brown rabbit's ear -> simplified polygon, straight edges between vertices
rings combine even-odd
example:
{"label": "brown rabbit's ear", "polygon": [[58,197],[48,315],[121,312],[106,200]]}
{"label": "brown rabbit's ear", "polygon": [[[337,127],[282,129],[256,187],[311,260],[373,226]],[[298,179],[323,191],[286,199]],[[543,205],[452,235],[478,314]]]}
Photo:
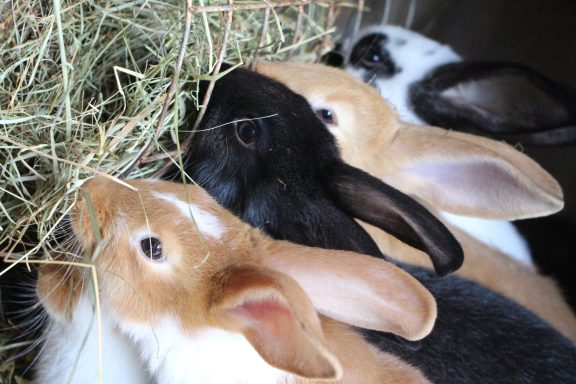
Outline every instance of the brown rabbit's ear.
{"label": "brown rabbit's ear", "polygon": [[563,196],[561,188],[555,179],[535,162],[528,157],[507,144],[473,135],[431,127],[406,126],[401,127],[386,148],[387,170],[382,180],[409,194],[449,213],[473,216],[486,219],[513,220],[549,215],[563,208]]}
{"label": "brown rabbit's ear", "polygon": [[305,378],[338,380],[342,374],[341,366],[335,356],[327,350],[318,316],[305,293],[297,283],[283,274],[269,270],[252,267],[228,269],[218,277],[211,313],[218,326],[230,331],[242,333],[264,360],[272,366]]}
{"label": "brown rabbit's ear", "polygon": [[409,340],[419,340],[431,332],[437,315],[435,299],[427,289],[407,272],[384,260],[350,252],[307,247],[286,242],[272,241],[264,247],[262,257],[266,266],[285,273],[297,281],[304,289],[319,312],[337,320],[359,327],[393,333]]}
{"label": "brown rabbit's ear", "polygon": [[59,264],[49,264],[41,264],[38,269],[38,277],[37,281],[36,292],[41,303],[52,318],[64,323],[69,322],[77,303],[84,284],[84,278],[75,267]]}

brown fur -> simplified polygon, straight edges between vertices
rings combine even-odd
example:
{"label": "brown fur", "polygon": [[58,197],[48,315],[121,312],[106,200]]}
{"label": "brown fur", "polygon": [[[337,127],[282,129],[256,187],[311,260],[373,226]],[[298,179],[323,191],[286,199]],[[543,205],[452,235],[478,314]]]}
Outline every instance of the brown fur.
{"label": "brown fur", "polygon": [[[305,96],[316,109],[329,108],[335,113],[336,123],[329,128],[336,138],[345,161],[367,171],[400,190],[417,198],[430,209],[440,209],[453,213],[489,219],[513,220],[550,214],[563,208],[562,192],[557,182],[535,162],[508,145],[488,139],[432,127],[417,127],[401,123],[392,108],[369,86],[340,70],[319,65],[288,63],[259,63],[257,71],[284,83],[294,91]],[[480,242],[454,227],[449,226],[464,248],[465,262],[457,274],[475,281],[518,302],[542,317],[572,340],[576,340],[576,318],[564,300],[555,282]],[[425,165],[463,164],[468,160],[476,165],[470,170],[483,169],[489,181],[492,175],[503,184],[490,189],[481,181],[478,186],[470,179],[471,195],[477,186],[482,192],[479,198],[450,194],[452,188],[442,189],[437,182],[426,177]],[[431,265],[424,254],[413,249],[378,229],[363,224],[384,253],[398,260],[421,265]]]}
{"label": "brown fur", "polygon": [[[360,335],[344,324],[322,317],[322,327],[327,340],[329,348],[339,359],[342,363],[343,371],[343,377],[338,383],[346,384],[357,383],[431,384],[421,371],[393,355],[382,352],[375,347],[366,343]],[[313,384],[327,383],[326,381],[295,380],[294,384]],[[363,344],[364,348],[351,348],[349,347]]]}
{"label": "brown fur", "polygon": [[[99,176],[86,184],[71,215],[71,222],[75,235],[96,266],[102,306],[113,313],[122,323],[153,323],[167,315],[176,317],[184,334],[211,327],[242,333],[269,364],[295,374],[297,383],[429,383],[419,371],[394,357],[381,352],[365,341],[347,325],[327,317],[319,317],[314,308],[318,306],[340,318],[351,320],[352,325],[364,324],[353,316],[357,313],[366,313],[372,328],[415,339],[424,337],[431,331],[436,315],[435,301],[427,290],[402,270],[384,261],[348,252],[311,248],[271,239],[249,226],[221,207],[199,187],[159,181],[129,181],[136,191]],[[60,284],[56,295],[46,289],[68,278],[61,268],[39,274],[38,290],[51,315],[70,312],[72,306],[66,304],[68,296],[77,301],[78,291],[70,291],[68,283]],[[219,240],[195,229],[190,218],[182,214],[175,205],[154,196],[153,192],[168,193],[215,216],[224,230]],[[166,261],[149,261],[138,250],[139,240],[133,234],[147,230],[162,240]],[[345,305],[331,306],[330,296],[353,299]],[[276,315],[260,317],[262,308]],[[88,197],[92,203],[94,218],[88,208]],[[362,286],[359,293],[345,288]],[[318,284],[324,284],[323,289],[316,289]],[[324,276],[317,272],[321,266]],[[82,271],[74,268],[75,275]]]}
{"label": "brown fur", "polygon": [[36,287],[37,294],[45,308],[49,311],[49,315],[61,322],[67,322],[71,320],[72,314],[84,286],[84,279],[77,269],[55,263],[41,264],[38,270],[38,281]]}

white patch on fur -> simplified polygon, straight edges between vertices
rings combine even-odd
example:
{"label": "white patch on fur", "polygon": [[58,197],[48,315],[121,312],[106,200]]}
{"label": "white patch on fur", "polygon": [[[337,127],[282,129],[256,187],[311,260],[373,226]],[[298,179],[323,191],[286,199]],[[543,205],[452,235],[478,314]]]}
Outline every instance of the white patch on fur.
{"label": "white patch on fur", "polygon": [[220,239],[225,230],[218,217],[194,205],[182,201],[175,196],[170,194],[156,192],[152,192],[154,196],[160,199],[171,203],[175,205],[185,217],[189,218],[191,214],[198,228],[204,235],[217,239]]}
{"label": "white patch on fur", "polygon": [[[347,49],[347,53],[350,54],[354,44],[366,35],[374,33],[381,33],[388,36],[384,47],[390,54],[392,60],[401,71],[390,78],[377,78],[373,83],[383,98],[387,100],[396,110],[400,118],[409,123],[420,124],[424,123],[413,111],[408,99],[408,92],[411,84],[424,78],[434,68],[448,63],[462,61],[461,57],[448,46],[443,45],[420,34],[397,26],[385,25],[387,26],[375,26],[367,28],[353,40]],[[347,64],[346,70],[353,75],[363,80],[366,70]],[[404,45],[397,43],[401,40],[405,41]]]}
{"label": "white patch on fur", "polygon": [[271,366],[264,361],[243,335],[213,328],[205,329],[189,336],[184,333],[176,320],[170,317],[166,317],[160,321],[156,321],[154,326],[143,324],[125,324],[122,329],[128,335],[139,345],[142,358],[147,361],[159,384],[201,383],[206,384],[264,384],[285,383],[290,375],[285,372]]}
{"label": "white patch on fur", "polygon": [[506,254],[512,258],[527,266],[534,267],[530,251],[525,239],[519,233],[512,223],[506,221],[488,220],[451,214],[445,212],[441,212],[443,217],[450,223],[458,227],[485,244],[498,250]]}
{"label": "white patch on fur", "polygon": [[[97,320],[92,302],[86,293],[80,297],[71,324],[65,324],[50,319],[45,334],[45,341],[40,354],[33,382],[50,384],[55,383],[90,384],[97,383],[98,375],[98,341]],[[138,353],[127,337],[116,331],[110,316],[104,310],[101,314],[102,330],[102,383],[118,383],[145,384],[152,383],[152,376],[147,373],[144,365],[138,357]]]}

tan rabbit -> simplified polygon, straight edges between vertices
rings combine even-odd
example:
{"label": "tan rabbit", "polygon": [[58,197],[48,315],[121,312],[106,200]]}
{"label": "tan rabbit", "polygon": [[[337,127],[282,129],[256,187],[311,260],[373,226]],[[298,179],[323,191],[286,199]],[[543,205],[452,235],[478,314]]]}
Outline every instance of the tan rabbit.
{"label": "tan rabbit", "polygon": [[[200,187],[152,180],[129,181],[134,190],[105,178],[97,177],[85,183],[71,217],[72,233],[96,269],[104,335],[113,335],[125,345],[107,349],[105,358],[112,366],[103,366],[104,377],[115,378],[105,371],[120,372],[115,382],[147,382],[141,376],[144,371],[160,383],[317,383],[429,383],[422,373],[393,355],[382,352],[345,324],[393,333],[410,340],[421,339],[431,331],[436,317],[436,303],[430,293],[412,276],[386,261],[350,252],[306,247],[272,239],[246,224],[220,206]],[[94,382],[97,375],[97,348],[90,343],[82,350],[83,335],[78,329],[87,330],[94,323],[89,271],[47,263],[40,268],[37,292],[51,319],[35,382],[65,381],[73,369],[78,366],[73,382]],[[78,350],[85,355],[77,363]],[[137,365],[148,367],[138,372]]]}
{"label": "tan rabbit", "polygon": [[[295,92],[304,95],[336,138],[345,161],[370,173],[424,203],[428,209],[445,212],[487,219],[510,220],[540,216],[554,213],[563,207],[562,191],[557,182],[536,163],[509,145],[477,136],[431,127],[422,127],[401,123],[394,111],[373,89],[341,70],[318,65],[291,63],[259,63],[257,71],[284,83]],[[531,268],[523,265],[468,235],[454,226],[449,226],[465,250],[465,261],[458,274],[480,283],[516,301],[535,312],[573,340],[576,340],[576,318],[564,300],[554,281],[540,275]],[[389,235],[369,225],[364,225],[384,253],[406,262],[429,265],[427,258]]]}

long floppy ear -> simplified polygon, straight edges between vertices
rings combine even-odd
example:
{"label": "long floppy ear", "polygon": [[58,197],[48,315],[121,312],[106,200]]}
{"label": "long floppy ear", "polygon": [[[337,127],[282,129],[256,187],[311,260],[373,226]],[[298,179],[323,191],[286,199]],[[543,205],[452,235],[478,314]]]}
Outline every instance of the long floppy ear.
{"label": "long floppy ear", "polygon": [[527,156],[507,144],[476,136],[437,128],[404,125],[398,132],[386,148],[388,171],[383,176],[383,180],[410,195],[415,196],[435,207],[451,213],[488,219],[511,220],[549,215],[562,209],[563,205],[562,189],[554,178]]}
{"label": "long floppy ear", "polygon": [[463,262],[463,251],[457,240],[441,222],[423,206],[408,196],[361,170],[343,163],[337,163],[327,170],[327,179],[325,185],[335,204],[352,216],[380,228],[396,237],[407,244],[427,253],[431,259],[437,274],[442,275],[452,272],[459,268]]}
{"label": "long floppy ear", "polygon": [[314,379],[339,379],[342,374],[342,369],[335,356],[330,353],[326,346],[319,319],[312,304],[300,286],[286,275],[270,270],[253,267],[240,267],[226,270],[218,277],[211,310],[211,315],[218,326],[231,331],[242,333],[264,360],[272,366],[305,378]]}
{"label": "long floppy ear", "polygon": [[265,265],[270,268],[285,273],[297,281],[306,292],[319,312],[337,320],[359,327],[385,332],[390,332],[409,340],[420,340],[431,332],[437,315],[435,299],[427,289],[412,276],[398,267],[386,261],[372,257],[351,252],[308,247],[287,242],[270,240],[259,251]]}
{"label": "long floppy ear", "polygon": [[64,323],[69,322],[83,288],[84,283],[84,279],[77,269],[77,268],[66,265],[46,263],[39,266],[38,271],[38,276],[36,288],[36,292],[41,303],[51,317],[56,320]]}
{"label": "long floppy ear", "polygon": [[445,65],[436,69],[423,80],[413,85],[410,90],[410,99],[416,114],[429,124],[504,140],[514,143],[519,142],[523,144],[540,146],[569,145],[576,143],[576,91],[563,84],[557,83],[529,68],[518,64],[501,62],[460,62]]}

